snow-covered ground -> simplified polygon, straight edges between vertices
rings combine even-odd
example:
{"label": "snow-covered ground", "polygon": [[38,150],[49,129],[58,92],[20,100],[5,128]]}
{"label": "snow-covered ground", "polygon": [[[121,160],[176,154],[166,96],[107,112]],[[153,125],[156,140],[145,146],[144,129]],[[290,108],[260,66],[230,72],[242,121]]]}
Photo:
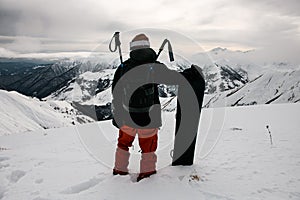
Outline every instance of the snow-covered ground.
{"label": "snow-covered ground", "polygon": [[[117,134],[117,129],[108,121],[69,127],[8,135],[0,137],[0,200],[38,200],[81,199],[93,200],[106,199],[144,199],[252,199],[300,199],[300,145],[299,124],[300,104],[276,104],[244,107],[203,109],[197,145],[197,152],[194,165],[187,167],[173,167],[167,164],[172,162],[168,152],[172,145],[174,125],[174,113],[165,113],[163,126],[159,134],[158,162],[160,166],[157,174],[138,183],[134,181],[134,174],[130,176],[113,176],[108,162],[98,162],[99,158],[107,157],[113,160]],[[99,144],[95,148],[84,139],[85,134],[95,138],[94,144]],[[137,160],[131,159],[130,169],[133,173],[138,166]],[[205,156],[216,141],[220,134],[219,141],[211,153]],[[273,137],[273,145],[270,144],[269,134],[266,128],[267,124]],[[95,140],[102,132],[107,140]],[[136,144],[133,153],[139,150]]]}
{"label": "snow-covered ground", "polygon": [[7,135],[13,133],[23,132],[44,129],[53,128],[57,128],[74,124],[92,122],[94,120],[87,116],[81,114],[73,107],[67,102],[51,100],[47,101],[41,101],[35,98],[28,97],[14,91],[9,92],[4,90],[0,90],[0,100],[1,104],[0,111],[0,135]]}

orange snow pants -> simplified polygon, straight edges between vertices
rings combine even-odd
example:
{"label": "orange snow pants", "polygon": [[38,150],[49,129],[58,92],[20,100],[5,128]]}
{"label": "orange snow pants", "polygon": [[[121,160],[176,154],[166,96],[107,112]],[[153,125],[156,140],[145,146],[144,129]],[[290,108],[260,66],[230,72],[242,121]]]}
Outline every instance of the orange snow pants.
{"label": "orange snow pants", "polygon": [[115,165],[114,169],[123,172],[128,172],[129,157],[130,155],[129,151],[129,147],[131,147],[135,137],[138,133],[139,145],[142,151],[142,155],[140,163],[140,173],[149,173],[156,171],[156,167],[157,157],[155,153],[157,147],[158,135],[157,137],[158,128],[148,129],[137,129],[127,126],[122,126],[119,131],[119,135],[117,147],[115,157]]}

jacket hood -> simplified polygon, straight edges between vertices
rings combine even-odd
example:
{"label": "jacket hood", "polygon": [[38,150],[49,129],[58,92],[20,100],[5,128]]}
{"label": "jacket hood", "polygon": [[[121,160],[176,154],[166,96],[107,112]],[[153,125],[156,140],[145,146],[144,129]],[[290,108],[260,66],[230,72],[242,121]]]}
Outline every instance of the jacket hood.
{"label": "jacket hood", "polygon": [[155,51],[151,48],[142,48],[144,49],[140,49],[132,50],[130,53],[130,58],[140,63],[148,63],[155,62],[157,56]]}

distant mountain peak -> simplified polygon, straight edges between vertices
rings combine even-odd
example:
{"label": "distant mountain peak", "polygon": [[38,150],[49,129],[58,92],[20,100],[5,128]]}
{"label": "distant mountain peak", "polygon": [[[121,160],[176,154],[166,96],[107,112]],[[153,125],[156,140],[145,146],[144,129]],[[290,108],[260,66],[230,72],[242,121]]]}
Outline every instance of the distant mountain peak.
{"label": "distant mountain peak", "polygon": [[215,48],[214,48],[211,50],[209,51],[214,52],[221,52],[228,51],[228,49],[227,48],[217,47]]}
{"label": "distant mountain peak", "polygon": [[209,52],[216,54],[220,53],[221,52],[232,52],[243,53],[247,53],[255,51],[254,49],[246,50],[233,50],[223,47],[225,48],[221,47],[218,47],[211,49]]}
{"label": "distant mountain peak", "polygon": [[256,50],[254,49],[250,49],[248,50],[237,50],[234,52],[247,53],[254,52]]}

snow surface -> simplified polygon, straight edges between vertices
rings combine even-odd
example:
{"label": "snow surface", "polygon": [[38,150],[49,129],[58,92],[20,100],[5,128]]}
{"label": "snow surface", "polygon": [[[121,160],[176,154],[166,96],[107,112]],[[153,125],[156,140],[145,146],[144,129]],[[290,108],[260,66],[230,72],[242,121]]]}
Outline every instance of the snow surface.
{"label": "snow surface", "polygon": [[41,101],[35,98],[28,97],[14,91],[9,92],[4,90],[0,90],[0,99],[1,103],[0,112],[0,135],[5,135],[13,133],[52,128],[57,128],[71,125],[72,123],[76,124],[84,122],[90,122],[95,121],[87,116],[81,114],[67,102],[50,100],[46,102],[47,101]]}
{"label": "snow surface", "polygon": [[[62,128],[0,136],[0,200],[38,200],[81,199],[93,200],[106,199],[144,199],[248,199],[300,199],[300,149],[299,120],[300,104],[274,104],[245,107],[217,108],[203,109],[197,144],[197,149],[194,166],[185,167],[180,166],[174,167],[170,166],[171,159],[168,152],[173,140],[174,120],[174,113],[165,113],[164,124],[159,134],[158,164],[166,163],[160,166],[157,174],[138,183],[134,181],[135,174],[128,176],[112,176],[110,166],[94,158],[109,157],[113,160],[117,136],[117,129],[112,126],[110,121],[101,122]],[[81,136],[87,134],[97,137],[102,132],[107,140],[94,140],[101,152],[97,151]],[[130,169],[133,173],[138,166],[135,159],[131,159]],[[266,128],[267,124],[272,135],[274,145],[270,144],[269,134]],[[218,142],[212,152],[206,156],[218,138]],[[139,148],[135,145],[133,152],[138,152]]]}

